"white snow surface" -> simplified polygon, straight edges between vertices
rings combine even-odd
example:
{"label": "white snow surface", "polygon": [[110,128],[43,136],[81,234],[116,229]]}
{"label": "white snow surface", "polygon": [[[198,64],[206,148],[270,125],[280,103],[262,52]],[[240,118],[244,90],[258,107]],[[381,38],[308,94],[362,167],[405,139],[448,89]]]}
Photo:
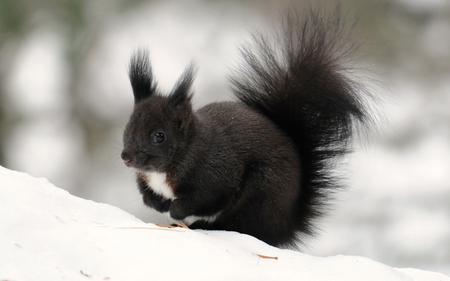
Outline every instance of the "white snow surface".
{"label": "white snow surface", "polygon": [[[347,281],[394,280],[417,281],[450,281],[449,277],[441,274],[414,269],[398,269],[358,256],[333,256],[324,258],[307,255],[300,252],[272,247],[250,236],[233,232],[217,231],[197,231],[181,228],[167,228],[145,223],[120,209],[109,205],[86,200],[71,195],[66,191],[56,187],[43,178],[34,178],[27,174],[0,168],[0,280],[260,280]],[[268,256],[273,258],[265,258],[258,255]]]}

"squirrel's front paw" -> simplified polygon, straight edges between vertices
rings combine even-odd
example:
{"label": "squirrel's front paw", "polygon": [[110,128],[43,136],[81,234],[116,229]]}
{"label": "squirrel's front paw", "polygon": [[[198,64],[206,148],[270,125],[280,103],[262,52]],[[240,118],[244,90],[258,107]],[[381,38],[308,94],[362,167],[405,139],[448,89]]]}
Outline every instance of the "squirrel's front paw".
{"label": "squirrel's front paw", "polygon": [[164,212],[168,212],[172,201],[171,199],[166,199],[161,196],[156,196],[158,197],[152,196],[144,196],[143,198],[144,204],[154,209],[159,212],[163,213]]}
{"label": "squirrel's front paw", "polygon": [[183,207],[182,203],[179,199],[175,199],[170,206],[170,217],[176,220],[181,220],[185,218],[189,215],[185,208]]}

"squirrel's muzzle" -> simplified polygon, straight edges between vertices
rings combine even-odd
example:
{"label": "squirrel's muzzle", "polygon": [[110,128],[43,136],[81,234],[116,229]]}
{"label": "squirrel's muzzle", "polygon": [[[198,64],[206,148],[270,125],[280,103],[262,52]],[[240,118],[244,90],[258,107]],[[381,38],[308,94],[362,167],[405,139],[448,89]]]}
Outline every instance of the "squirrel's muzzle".
{"label": "squirrel's muzzle", "polygon": [[132,164],[136,161],[135,158],[126,151],[122,151],[121,156],[122,160],[123,160],[125,165],[129,167],[133,165]]}

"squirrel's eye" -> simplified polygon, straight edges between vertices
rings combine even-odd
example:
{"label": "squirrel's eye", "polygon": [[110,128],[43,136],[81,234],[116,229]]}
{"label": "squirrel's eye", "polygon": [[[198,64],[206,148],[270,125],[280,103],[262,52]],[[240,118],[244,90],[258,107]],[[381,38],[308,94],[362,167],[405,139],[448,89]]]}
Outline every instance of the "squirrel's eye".
{"label": "squirrel's eye", "polygon": [[154,137],[154,143],[160,143],[164,142],[165,138],[165,137],[164,133],[160,132],[159,132],[155,134]]}

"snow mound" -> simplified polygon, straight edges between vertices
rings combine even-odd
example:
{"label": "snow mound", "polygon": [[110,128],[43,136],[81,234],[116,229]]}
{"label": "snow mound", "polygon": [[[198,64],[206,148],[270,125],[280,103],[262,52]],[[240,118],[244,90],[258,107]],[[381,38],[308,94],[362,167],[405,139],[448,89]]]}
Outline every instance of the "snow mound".
{"label": "snow mound", "polygon": [[143,222],[131,215],[115,207],[78,198],[61,189],[54,186],[45,179],[37,179],[25,174],[0,168],[0,280],[195,280],[287,280],[344,281],[377,280],[450,281],[445,275],[413,269],[395,269],[363,257],[347,256],[337,256],[324,258],[314,257],[295,251],[279,249],[268,245],[250,236],[237,233],[220,231],[197,231],[181,228],[165,228]]}

